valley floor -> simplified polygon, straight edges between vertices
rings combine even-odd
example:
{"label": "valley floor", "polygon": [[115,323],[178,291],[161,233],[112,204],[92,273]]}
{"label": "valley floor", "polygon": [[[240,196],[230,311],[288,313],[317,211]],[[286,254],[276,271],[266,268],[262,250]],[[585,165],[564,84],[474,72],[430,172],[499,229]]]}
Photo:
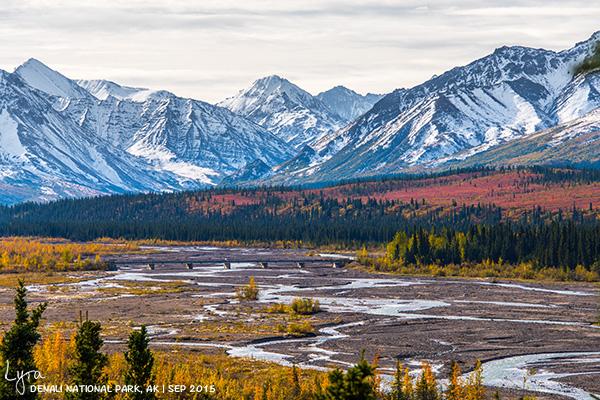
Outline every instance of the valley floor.
{"label": "valley floor", "polygon": [[[234,357],[247,357],[310,369],[344,368],[356,362],[363,348],[368,359],[378,357],[379,372],[391,376],[397,358],[416,371],[424,360],[429,361],[442,379],[447,375],[450,360],[457,360],[467,372],[479,358],[484,364],[484,379],[487,387],[515,397],[524,387],[533,391],[541,399],[593,399],[588,393],[600,393],[600,382],[588,376],[600,373],[600,330],[594,324],[598,317],[598,290],[591,284],[541,284],[503,281],[400,277],[381,275],[323,264],[299,269],[290,262],[270,265],[265,270],[252,264],[237,263],[228,271],[222,265],[202,266],[188,271],[184,265],[158,266],[152,271],[136,265],[113,272],[72,272],[56,273],[46,281],[38,275],[29,287],[31,302],[48,301],[47,328],[69,331],[75,327],[80,310],[88,310],[90,318],[102,321],[108,349],[120,349],[131,328],[143,324],[148,326],[153,346],[160,349],[226,353]],[[259,255],[283,254],[291,260],[308,256],[301,250],[253,249],[226,249],[206,247],[155,248],[166,258],[210,253],[233,256],[241,252]],[[310,317],[273,312],[273,304],[288,304],[297,297],[319,300],[321,311]],[[12,289],[5,285],[0,291],[0,320],[4,330],[13,320]],[[251,276],[255,277],[259,290],[258,301],[240,301],[236,296],[236,288],[246,284]],[[290,336],[292,324],[314,327],[314,334]]]}

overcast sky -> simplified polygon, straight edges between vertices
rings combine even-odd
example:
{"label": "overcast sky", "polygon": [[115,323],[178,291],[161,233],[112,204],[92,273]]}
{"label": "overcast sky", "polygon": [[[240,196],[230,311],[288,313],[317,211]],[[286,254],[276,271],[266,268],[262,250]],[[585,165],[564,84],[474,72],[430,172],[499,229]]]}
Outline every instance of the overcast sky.
{"label": "overcast sky", "polygon": [[487,54],[500,46],[517,44],[558,50],[570,47],[600,29],[600,2],[572,0],[397,0],[393,1],[377,0],[217,0],[144,0],[0,0],[0,68],[11,71],[30,57],[36,58],[72,78],[104,78],[128,85],[167,89],[179,95],[210,101],[218,101],[249,85],[257,78],[272,74],[282,75],[314,94],[340,84],[360,92],[387,92],[400,87],[410,87],[457,65],[462,65]]}

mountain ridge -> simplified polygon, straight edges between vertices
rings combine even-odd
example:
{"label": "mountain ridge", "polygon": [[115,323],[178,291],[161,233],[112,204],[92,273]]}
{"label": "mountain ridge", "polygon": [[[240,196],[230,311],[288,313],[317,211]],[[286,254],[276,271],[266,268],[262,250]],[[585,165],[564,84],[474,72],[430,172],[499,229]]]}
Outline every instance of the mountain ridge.
{"label": "mountain ridge", "polygon": [[379,100],[371,109],[344,128],[324,137],[312,146],[317,152],[304,163],[296,163],[295,169],[284,169],[283,173],[272,176],[263,184],[286,184],[371,175],[381,175],[419,168],[435,168],[452,161],[453,157],[468,157],[493,147],[579,117],[599,106],[597,81],[593,79],[577,79],[573,75],[574,68],[587,57],[600,38],[600,32],[596,32],[588,39],[571,48],[557,52],[520,46],[500,47],[490,54],[461,67],[456,67],[421,84],[408,89],[398,89]]}
{"label": "mountain ridge", "polygon": [[565,164],[570,158],[579,165],[598,166],[600,113],[600,72],[594,69],[575,75],[579,65],[590,57],[600,40],[600,31],[569,49],[556,51],[519,46],[504,46],[466,65],[455,67],[413,88],[401,88],[381,97],[373,94],[362,95],[338,85],[315,96],[277,74],[256,80],[251,86],[217,105],[181,97],[167,91],[132,87],[105,80],[72,80],[35,59],[28,60],[12,72],[0,71],[0,203],[10,203],[131,192],[175,191],[222,185],[250,186],[310,184],[413,171],[438,170],[456,166],[518,164]]}
{"label": "mountain ridge", "polygon": [[272,132],[289,145],[297,150],[318,140],[326,134],[342,127],[347,121],[334,112],[319,99],[286,79],[276,75],[271,75],[257,80],[248,88],[241,91],[236,95],[217,104],[248,118]]}
{"label": "mountain ridge", "polygon": [[[4,101],[0,105],[3,121],[0,137],[4,138],[0,152],[8,159],[7,153],[22,145],[25,165],[4,163],[0,183],[10,184],[10,190],[21,193],[18,201],[35,200],[47,201],[56,198],[143,191],[184,190],[216,185],[223,178],[249,163],[259,159],[270,165],[275,165],[287,159],[291,154],[288,148],[269,131],[225,109],[197,100],[181,98],[167,91],[144,91],[144,96],[105,96],[105,100],[96,97],[72,80],[32,58],[16,69],[14,73],[2,72]],[[131,93],[138,90],[112,83],[112,89],[120,88]],[[21,104],[16,108],[9,108],[9,104]]]}

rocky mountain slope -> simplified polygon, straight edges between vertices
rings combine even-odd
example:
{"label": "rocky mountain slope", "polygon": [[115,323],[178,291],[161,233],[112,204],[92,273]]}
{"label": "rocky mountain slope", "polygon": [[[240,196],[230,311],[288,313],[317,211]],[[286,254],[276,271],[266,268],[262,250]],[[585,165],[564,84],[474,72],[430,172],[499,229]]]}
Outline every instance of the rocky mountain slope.
{"label": "rocky mountain slope", "polygon": [[99,81],[78,83],[32,59],[17,68],[14,73],[2,72],[2,95],[0,99],[0,159],[2,163],[0,182],[6,193],[0,201],[8,202],[136,191],[178,190],[214,185],[224,177],[258,160],[270,166],[283,162],[292,154],[285,143],[260,126],[223,108],[196,100],[180,98],[169,92],[123,87],[111,82]]}
{"label": "rocky mountain slope", "polygon": [[589,167],[596,168],[600,167],[600,109],[596,109],[582,117],[510,142],[499,145],[458,162],[449,164],[461,167],[483,165],[492,166],[529,165],[545,165]]}
{"label": "rocky mountain slope", "polygon": [[316,97],[324,103],[330,110],[343,118],[347,122],[351,122],[372,108],[375,103],[381,99],[384,95],[369,93],[365,95],[361,95],[343,86],[338,86],[318,94]]}
{"label": "rocky mountain slope", "polygon": [[329,108],[323,101],[300,88],[286,79],[273,75],[255,81],[250,88],[241,91],[235,96],[222,101],[219,105],[248,118],[272,132],[297,151],[306,145],[311,145],[325,136],[343,127],[348,121]]}
{"label": "rocky mountain slope", "polygon": [[322,138],[301,154],[280,167],[280,172],[269,179],[272,183],[310,182],[368,175],[386,174],[410,169],[439,166],[456,159],[463,159],[488,149],[580,117],[600,106],[597,72],[592,71],[583,76],[574,76],[574,69],[592,53],[600,38],[600,32],[570,49],[558,52],[517,46],[499,48],[494,53],[463,67],[455,68],[422,84],[409,89],[399,89],[381,99],[374,107],[348,126]]}

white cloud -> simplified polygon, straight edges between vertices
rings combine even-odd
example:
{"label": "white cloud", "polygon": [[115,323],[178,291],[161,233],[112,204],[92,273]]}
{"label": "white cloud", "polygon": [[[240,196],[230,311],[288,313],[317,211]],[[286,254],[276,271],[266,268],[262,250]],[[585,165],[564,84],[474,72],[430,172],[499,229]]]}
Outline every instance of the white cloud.
{"label": "white cloud", "polygon": [[196,0],[145,1],[89,0],[3,0],[0,10],[0,67],[11,70],[29,57],[38,58],[69,76],[79,78],[104,78],[130,85],[163,88],[185,96],[216,101],[233,94],[259,77],[274,73],[285,76],[315,93],[340,83],[359,91],[387,92],[399,87],[411,86],[454,66],[467,63],[492,51],[496,47],[515,44],[558,49],[569,47],[600,29],[600,7],[578,0],[493,0],[484,2],[473,0],[285,0]]}

